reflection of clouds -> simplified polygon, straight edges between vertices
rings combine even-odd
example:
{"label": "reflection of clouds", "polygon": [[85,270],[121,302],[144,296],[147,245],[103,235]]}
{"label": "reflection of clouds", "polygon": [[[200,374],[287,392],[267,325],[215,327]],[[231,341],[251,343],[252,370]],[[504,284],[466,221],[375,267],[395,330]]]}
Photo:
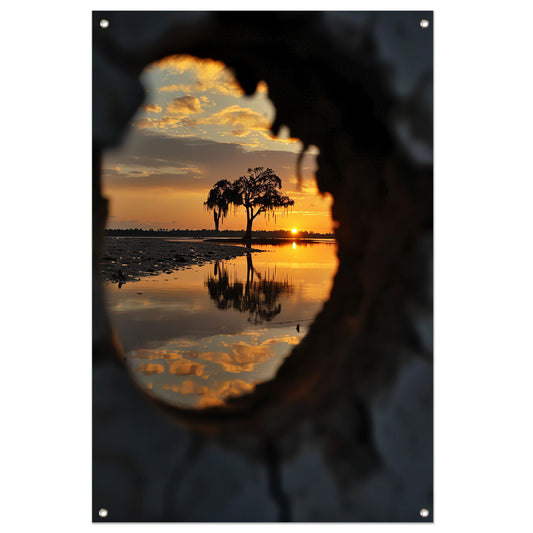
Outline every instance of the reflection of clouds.
{"label": "reflection of clouds", "polygon": [[[169,352],[165,350],[152,350],[145,349],[134,351],[132,355],[128,359],[155,360],[167,363],[167,372],[174,375],[190,375],[201,376],[205,365],[191,361],[178,351]],[[149,376],[155,374],[161,374],[165,372],[165,368],[163,364],[155,363],[144,363],[134,370]],[[195,353],[191,355],[195,358]]]}
{"label": "reflection of clouds", "polygon": [[159,364],[148,363],[146,364],[142,363],[137,369],[137,371],[142,373],[147,376],[151,376],[155,374],[160,374],[164,373],[165,369],[164,369],[163,365]]}
{"label": "reflection of clouds", "polygon": [[140,349],[138,350],[134,350],[129,357],[129,359],[141,359],[146,360],[163,359],[167,360],[170,359],[178,359],[182,356],[176,352],[168,352],[165,350],[157,350],[157,351],[145,349]]}
{"label": "reflection of clouds", "polygon": [[162,388],[166,390],[181,394],[190,395],[201,395],[209,393],[209,388],[205,385],[201,385],[191,380],[184,380],[179,384],[163,385]]}
{"label": "reflection of clouds", "polygon": [[265,344],[270,346],[274,344],[281,343],[281,342],[286,343],[290,345],[298,345],[301,339],[299,337],[286,335],[287,336],[282,336],[265,341]]}
{"label": "reflection of clouds", "polygon": [[191,339],[187,339],[185,338],[183,339],[177,339],[173,340],[172,344],[178,348],[185,347],[189,347],[196,346],[197,342]]}
{"label": "reflection of clouds", "polygon": [[238,348],[236,352],[231,354],[223,352],[208,352],[200,355],[201,358],[221,365],[224,370],[231,373],[250,372],[254,370],[256,364],[268,360],[273,354],[268,354],[268,347],[259,346],[257,347],[250,347],[252,348],[248,354],[241,350],[240,354]]}
{"label": "reflection of clouds", "polygon": [[249,392],[254,389],[255,385],[246,382],[242,380],[230,380],[221,382],[215,387],[209,387],[205,385],[199,384],[191,380],[183,380],[180,384],[164,385],[161,387],[165,390],[184,395],[196,395],[200,396],[198,406],[199,408],[223,404],[228,397],[233,396],[237,396]]}
{"label": "reflection of clouds", "polygon": [[216,363],[222,366],[223,370],[231,373],[250,372],[254,371],[257,364],[264,362],[278,355],[272,348],[276,345],[284,345],[282,344],[294,345],[298,344],[300,339],[296,337],[285,336],[280,338],[271,338],[258,345],[250,344],[242,341],[235,343],[221,342],[221,346],[232,352],[209,352],[197,355],[199,358]]}
{"label": "reflection of clouds", "polygon": [[[224,404],[225,398],[250,392],[257,384],[271,377],[291,347],[299,343],[300,337],[277,330],[273,338],[273,330],[263,328],[258,331],[245,332],[241,335],[217,335],[210,338],[205,338],[199,343],[192,342],[188,339],[179,339],[169,344],[174,348],[176,344],[183,343],[183,349],[158,349],[151,350],[147,349],[133,351],[129,358],[130,361],[137,359],[154,361],[158,363],[145,363],[133,371],[139,382],[156,394],[166,396],[164,400],[181,405],[185,404],[191,407],[203,407]],[[150,376],[156,375],[148,386],[141,375]],[[241,379],[233,379],[233,374],[240,374]],[[165,391],[172,393],[169,397]]]}
{"label": "reflection of clouds", "polygon": [[203,395],[202,396],[198,405],[200,408],[224,404],[227,397],[234,396],[238,396],[252,391],[255,387],[255,385],[246,382],[242,380],[235,380],[231,381],[224,381],[217,389],[210,389],[208,393]]}
{"label": "reflection of clouds", "polygon": [[[298,245],[295,251],[290,245],[254,255],[254,283],[260,283],[275,274],[283,279],[290,276],[295,286],[294,291],[283,295],[283,314],[257,325],[248,321],[248,313],[221,312],[214,305],[204,285],[207,274],[213,271],[214,263],[180,273],[179,279],[166,282],[166,274],[125,286],[119,291],[110,289],[108,305],[123,305],[122,312],[113,310],[113,318],[124,344],[133,378],[139,385],[170,404],[188,408],[199,408],[223,404],[228,397],[249,393],[257,384],[273,378],[292,347],[300,342],[305,333],[308,322],[316,313],[327,296],[337,262],[335,246]],[[228,273],[234,278],[246,280],[249,268],[247,258],[243,256],[229,263]],[[143,299],[148,303],[147,307],[134,307]],[[262,272],[261,279],[256,279],[257,271]],[[297,322],[302,329],[296,332]]]}
{"label": "reflection of clouds", "polygon": [[169,373],[176,375],[190,375],[201,376],[205,365],[197,363],[192,363],[184,360],[180,360],[169,363],[168,369]]}

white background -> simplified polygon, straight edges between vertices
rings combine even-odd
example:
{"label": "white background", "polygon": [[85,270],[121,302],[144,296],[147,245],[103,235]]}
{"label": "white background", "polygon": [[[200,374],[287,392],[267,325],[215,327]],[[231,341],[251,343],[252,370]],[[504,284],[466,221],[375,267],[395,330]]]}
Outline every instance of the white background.
{"label": "white background", "polygon": [[[289,2],[285,0],[253,4],[258,9],[355,10],[435,10],[435,116],[436,358],[435,525],[437,531],[483,531],[490,526],[509,531],[531,531],[532,461],[531,409],[532,225],[531,217],[532,141],[531,10],[526,2],[405,1],[327,2]],[[252,9],[251,3],[237,2],[144,2],[74,2],[10,3],[3,6],[2,29],[2,204],[2,350],[2,460],[1,473],[3,531],[85,531],[100,525],[91,525],[91,35],[91,10]],[[379,531],[393,527],[403,531],[430,526],[407,524],[278,525],[279,528],[337,528]],[[215,527],[219,530],[249,529],[250,525],[200,525],[162,524],[157,527],[187,529]],[[144,531],[154,525],[114,524],[118,531],[129,527]]]}

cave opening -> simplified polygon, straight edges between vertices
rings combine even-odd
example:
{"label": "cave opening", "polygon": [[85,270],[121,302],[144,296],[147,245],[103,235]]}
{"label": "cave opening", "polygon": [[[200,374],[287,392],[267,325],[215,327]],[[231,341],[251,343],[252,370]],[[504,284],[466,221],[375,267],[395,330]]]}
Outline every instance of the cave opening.
{"label": "cave opening", "polygon": [[228,399],[251,393],[257,385],[273,378],[294,346],[302,341],[329,294],[338,264],[331,212],[332,196],[319,193],[315,179],[317,147],[305,147],[284,125],[277,136],[270,131],[276,115],[265,80],[258,83],[254,93],[247,97],[234,75],[221,61],[187,55],[171,55],[149,64],[139,76],[147,96],[130,122],[123,144],[104,153],[102,165],[102,194],[110,201],[101,271],[105,284],[107,310],[122,346],[122,359],[137,385],[150,396],[176,407],[188,409],[223,406]]}

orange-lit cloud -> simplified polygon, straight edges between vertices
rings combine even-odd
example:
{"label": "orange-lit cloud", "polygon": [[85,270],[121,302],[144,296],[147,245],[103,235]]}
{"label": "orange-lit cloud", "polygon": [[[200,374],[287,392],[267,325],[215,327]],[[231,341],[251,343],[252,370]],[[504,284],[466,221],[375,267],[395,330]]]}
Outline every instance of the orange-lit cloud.
{"label": "orange-lit cloud", "polygon": [[198,124],[202,124],[215,125],[223,127],[231,127],[230,134],[237,137],[243,137],[248,135],[253,132],[259,132],[266,139],[284,143],[299,143],[299,139],[286,136],[276,137],[270,129],[271,121],[264,115],[251,109],[236,104],[223,109],[209,116],[198,119]]}
{"label": "orange-lit cloud", "polygon": [[268,130],[270,126],[270,121],[263,115],[249,108],[244,108],[238,105],[233,105],[222,110],[208,117],[200,119],[198,123],[233,127],[237,130]]}
{"label": "orange-lit cloud", "polygon": [[182,118],[165,116],[160,119],[154,119],[147,117],[142,117],[135,121],[133,125],[138,129],[151,128],[158,128],[165,129],[168,127],[172,127],[181,124]]}
{"label": "orange-lit cloud", "polygon": [[276,137],[273,133],[273,132],[268,129],[268,130],[259,132],[268,140],[273,140],[277,142],[290,143],[297,143],[301,142],[298,138],[286,137]]}
{"label": "orange-lit cloud", "polygon": [[256,92],[261,93],[268,93],[268,86],[266,82],[264,81],[260,81],[257,86],[256,88]]}
{"label": "orange-lit cloud", "polygon": [[162,111],[162,107],[160,105],[154,104],[147,104],[142,107],[142,108],[145,112],[150,113],[159,113]]}
{"label": "orange-lit cloud", "polygon": [[160,87],[159,90],[161,92],[189,92],[206,91],[206,86],[198,82],[193,83],[195,84],[189,84],[187,85],[182,83],[178,84],[173,84]]}
{"label": "orange-lit cloud", "polygon": [[173,84],[159,88],[160,92],[172,92],[176,91],[189,92],[202,92],[209,91],[222,94],[236,96],[241,96],[244,94],[242,89],[231,72],[225,66],[222,62],[211,59],[202,59],[187,55],[174,55],[155,62],[151,65],[150,69],[157,68],[163,70],[168,70],[177,73],[189,72],[195,76],[196,80],[189,84]]}
{"label": "orange-lit cloud", "polygon": [[[188,128],[195,128],[197,121],[189,117],[190,115],[199,114],[203,112],[202,106],[199,98],[188,95],[185,96],[175,98],[166,105],[166,114],[162,117],[141,116],[133,122],[133,126],[138,129],[153,128],[166,130],[167,129],[174,129],[179,127]],[[163,109],[161,105],[149,104],[142,107],[148,114],[153,113],[160,113]],[[182,132],[180,136],[187,136],[187,133]]]}
{"label": "orange-lit cloud", "polygon": [[197,114],[202,112],[202,108],[199,99],[190,95],[186,95],[186,96],[174,98],[172,102],[167,105],[167,112],[168,112],[174,115],[182,116],[186,116],[192,114]]}

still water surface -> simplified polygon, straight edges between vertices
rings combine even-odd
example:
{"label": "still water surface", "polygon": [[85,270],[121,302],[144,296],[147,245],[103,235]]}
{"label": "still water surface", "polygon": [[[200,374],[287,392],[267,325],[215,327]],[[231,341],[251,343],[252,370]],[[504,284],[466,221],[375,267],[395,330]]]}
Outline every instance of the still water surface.
{"label": "still water surface", "polygon": [[107,283],[106,290],[109,312],[125,351],[128,365],[137,383],[168,403],[182,407],[197,408],[223,404],[227,397],[249,392],[258,384],[274,377],[283,360],[305,335],[313,319],[329,296],[337,266],[336,245],[330,243],[308,244],[290,243],[286,245],[253,245],[264,251],[226,261],[215,262],[201,266],[192,266],[180,271],[142,278],[139,282],[126,283],[119,289],[117,284]]}

